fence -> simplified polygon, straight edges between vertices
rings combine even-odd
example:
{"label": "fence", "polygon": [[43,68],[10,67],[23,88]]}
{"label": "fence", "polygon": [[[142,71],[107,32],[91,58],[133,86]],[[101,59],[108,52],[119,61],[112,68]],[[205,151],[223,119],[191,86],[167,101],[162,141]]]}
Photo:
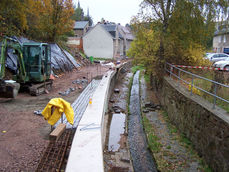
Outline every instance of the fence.
{"label": "fence", "polygon": [[[216,103],[216,99],[222,100],[222,101],[227,103],[229,106],[229,100],[225,100],[227,99],[220,97],[222,96],[217,95],[217,88],[220,87],[226,88],[228,91],[226,92],[229,92],[229,86],[206,78],[200,76],[184,70],[177,67],[176,66],[169,63],[166,63],[165,66],[165,71],[169,73],[170,78],[172,78],[172,76],[178,79],[178,84],[180,87],[181,81],[190,86],[190,94],[193,95],[193,91],[197,89],[213,97],[213,109],[215,109]],[[209,82],[214,85],[213,93],[210,92],[206,90],[195,85],[194,84],[194,79],[196,79],[196,78]],[[186,80],[181,78],[182,74],[182,73],[186,73],[189,77],[190,75],[191,83],[187,81]],[[176,71],[173,69],[177,69],[178,72],[174,72]]]}

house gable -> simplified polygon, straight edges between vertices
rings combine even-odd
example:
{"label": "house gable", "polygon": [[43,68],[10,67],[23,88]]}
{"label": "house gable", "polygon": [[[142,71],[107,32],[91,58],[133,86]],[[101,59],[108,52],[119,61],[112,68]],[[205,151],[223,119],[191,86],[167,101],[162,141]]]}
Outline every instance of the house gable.
{"label": "house gable", "polygon": [[90,56],[104,58],[113,58],[113,37],[99,24],[98,24],[88,32],[83,38],[83,45],[84,51],[87,56]]}

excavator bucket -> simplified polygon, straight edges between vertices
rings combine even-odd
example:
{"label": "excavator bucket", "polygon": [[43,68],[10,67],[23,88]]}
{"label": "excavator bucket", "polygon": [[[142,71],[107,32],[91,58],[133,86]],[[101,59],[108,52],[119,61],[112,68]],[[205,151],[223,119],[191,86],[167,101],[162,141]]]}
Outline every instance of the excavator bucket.
{"label": "excavator bucket", "polygon": [[20,88],[20,84],[12,80],[3,80],[1,81],[0,79],[0,98],[15,98],[18,94],[18,92]]}

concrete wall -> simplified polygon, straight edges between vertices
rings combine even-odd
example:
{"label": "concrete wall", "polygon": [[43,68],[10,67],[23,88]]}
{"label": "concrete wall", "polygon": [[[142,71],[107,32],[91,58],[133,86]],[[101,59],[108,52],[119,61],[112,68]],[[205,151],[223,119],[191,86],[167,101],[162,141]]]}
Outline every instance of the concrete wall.
{"label": "concrete wall", "polygon": [[183,88],[179,88],[177,84],[169,78],[164,78],[164,84],[162,90],[161,101],[165,108],[171,121],[178,127],[180,131],[186,135],[191,141],[198,152],[200,156],[202,156],[214,171],[219,171],[224,172],[229,171],[229,114],[225,111],[216,106],[216,109],[212,109],[212,104],[206,101],[200,97],[195,95],[191,96],[189,92]]}
{"label": "concrete wall", "polygon": [[110,34],[103,29],[102,26],[98,25],[97,26],[88,32],[83,38],[83,47],[84,51],[87,56],[91,56],[101,58],[113,58],[113,39]]}
{"label": "concrete wall", "polygon": [[[107,102],[105,106],[105,112],[107,112],[108,108],[108,104],[111,96],[113,92],[116,82],[116,81],[120,79],[120,73],[124,73],[130,68],[132,64],[131,61],[129,61],[122,65],[116,67],[115,71],[112,77],[111,77],[109,89],[107,98],[106,102]],[[102,137],[103,149],[104,149],[106,137],[106,133],[108,119],[108,115],[105,115],[105,119],[106,118],[104,123],[103,130],[103,139]]]}
{"label": "concrete wall", "polygon": [[68,42],[67,43],[69,47],[74,48],[78,51],[82,51],[83,49],[83,42],[82,38],[76,37],[68,37]]}

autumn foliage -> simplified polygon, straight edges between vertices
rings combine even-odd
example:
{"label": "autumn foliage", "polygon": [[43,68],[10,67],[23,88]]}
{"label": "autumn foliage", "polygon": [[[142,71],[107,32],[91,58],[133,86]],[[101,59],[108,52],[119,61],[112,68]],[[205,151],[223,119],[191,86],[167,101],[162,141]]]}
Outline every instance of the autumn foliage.
{"label": "autumn foliage", "polygon": [[57,42],[66,38],[66,34],[72,30],[73,26],[73,21],[71,18],[74,12],[73,4],[72,0],[12,0],[0,0],[0,21],[1,19],[0,28],[0,32],[7,36],[16,35],[25,35],[33,39],[42,41],[51,42]]}
{"label": "autumn foliage", "polygon": [[132,43],[132,46],[128,55],[135,58],[134,59],[137,64],[142,64],[145,66],[148,73],[156,78],[160,81],[164,70],[164,65],[166,61],[174,64],[191,65],[206,65],[206,60],[203,59],[204,54],[209,47],[209,42],[211,42],[213,37],[215,26],[214,26],[216,18],[219,17],[219,10],[224,17],[224,9],[227,9],[228,4],[224,1],[205,1],[201,0],[199,1],[185,0],[179,1],[163,0],[165,1],[157,0],[144,0],[141,5],[141,11],[132,21],[132,27],[135,32],[136,38]]}

